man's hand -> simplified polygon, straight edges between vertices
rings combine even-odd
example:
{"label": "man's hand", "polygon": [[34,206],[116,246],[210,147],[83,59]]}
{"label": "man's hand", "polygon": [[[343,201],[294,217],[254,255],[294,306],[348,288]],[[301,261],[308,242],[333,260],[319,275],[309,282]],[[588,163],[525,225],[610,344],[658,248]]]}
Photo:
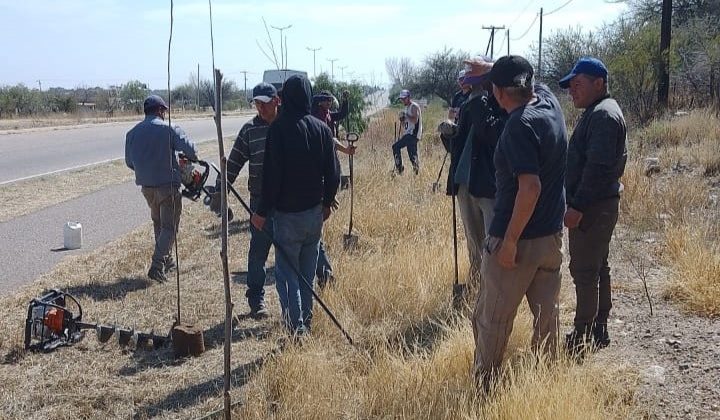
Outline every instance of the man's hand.
{"label": "man's hand", "polygon": [[568,207],[565,214],[564,219],[564,224],[567,228],[572,229],[578,227],[583,216],[583,213],[571,207]]}
{"label": "man's hand", "polygon": [[324,221],[328,220],[332,212],[332,208],[330,207],[323,206],[323,221]]}
{"label": "man's hand", "polygon": [[401,122],[405,120],[406,116],[406,114],[404,110],[400,110],[398,114],[398,117]]}
{"label": "man's hand", "polygon": [[343,100],[347,100],[349,98],[350,94],[351,93],[347,90],[344,90],[341,95],[341,96]]}
{"label": "man's hand", "polygon": [[516,259],[517,255],[517,242],[508,239],[504,239],[501,244],[500,248],[496,256],[499,264],[502,268],[509,270],[517,267]]}
{"label": "man's hand", "polygon": [[250,220],[251,224],[257,229],[262,231],[264,227],[266,220],[266,218],[259,215],[257,213],[253,213]]}
{"label": "man's hand", "polygon": [[356,151],[356,146],[351,144],[345,147],[345,153],[349,155],[354,155]]}

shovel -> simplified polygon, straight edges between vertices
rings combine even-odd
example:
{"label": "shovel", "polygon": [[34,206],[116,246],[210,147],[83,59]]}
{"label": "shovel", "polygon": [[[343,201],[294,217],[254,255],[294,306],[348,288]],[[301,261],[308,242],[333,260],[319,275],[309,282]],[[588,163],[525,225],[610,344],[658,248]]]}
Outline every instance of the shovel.
{"label": "shovel", "polygon": [[437,178],[437,180],[433,183],[432,188],[432,192],[435,193],[440,191],[441,190],[439,182],[449,153],[446,152],[439,172]]}
{"label": "shovel", "polygon": [[453,296],[453,308],[457,309],[461,308],[466,298],[467,292],[467,284],[459,284],[458,263],[457,232],[457,223],[455,194],[451,195],[452,201],[453,248],[454,266],[454,273]]}
{"label": "shovel", "polygon": [[[351,249],[356,247],[358,242],[358,236],[352,233],[353,227],[354,196],[354,171],[353,160],[354,156],[351,154],[349,157],[349,179],[350,201],[350,213],[348,234],[345,234],[343,238],[344,249]],[[346,134],[346,140],[351,147],[354,147],[354,143],[359,140],[359,135],[356,133],[350,132]]]}

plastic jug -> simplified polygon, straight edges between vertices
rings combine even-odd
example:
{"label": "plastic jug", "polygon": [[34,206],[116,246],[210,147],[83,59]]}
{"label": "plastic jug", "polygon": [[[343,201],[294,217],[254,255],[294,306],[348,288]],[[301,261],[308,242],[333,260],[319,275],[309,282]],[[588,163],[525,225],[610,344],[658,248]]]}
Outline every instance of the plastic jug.
{"label": "plastic jug", "polygon": [[78,249],[82,248],[82,225],[78,222],[67,222],[64,226],[64,247],[69,250]]}

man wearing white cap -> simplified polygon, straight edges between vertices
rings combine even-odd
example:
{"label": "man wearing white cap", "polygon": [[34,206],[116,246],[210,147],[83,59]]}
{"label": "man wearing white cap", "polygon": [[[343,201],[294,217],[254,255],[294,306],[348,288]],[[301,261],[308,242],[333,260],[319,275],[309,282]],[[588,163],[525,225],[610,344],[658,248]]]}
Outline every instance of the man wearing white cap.
{"label": "man wearing white cap", "polygon": [[404,88],[400,93],[398,97],[405,107],[400,114],[400,118],[402,130],[402,136],[392,146],[396,171],[400,174],[404,172],[404,167],[402,163],[401,150],[406,148],[414,170],[415,174],[419,174],[419,162],[417,150],[417,143],[422,136],[422,131],[421,110],[419,105],[411,99],[410,91]]}

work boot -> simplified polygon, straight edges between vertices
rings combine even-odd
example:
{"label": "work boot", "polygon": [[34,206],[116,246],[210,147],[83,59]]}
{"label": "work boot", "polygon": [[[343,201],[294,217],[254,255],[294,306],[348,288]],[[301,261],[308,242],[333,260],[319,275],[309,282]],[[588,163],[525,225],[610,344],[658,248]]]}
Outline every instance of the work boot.
{"label": "work boot", "polygon": [[606,347],[610,344],[610,340],[607,328],[607,323],[597,322],[593,324],[592,333],[593,343],[596,349],[601,349]]}
{"label": "work boot", "polygon": [[174,269],[176,269],[177,265],[173,257],[171,256],[167,256],[166,258],[165,256],[164,269],[164,273],[167,273]]}
{"label": "work boot", "polygon": [[269,314],[264,302],[261,302],[255,305],[250,304],[250,311],[249,316],[252,318],[257,320],[262,319],[269,317]]}
{"label": "work boot", "polygon": [[395,170],[398,175],[402,175],[404,171],[404,166],[402,165],[396,165]]}
{"label": "work boot", "polygon": [[147,274],[149,278],[156,281],[160,283],[163,283],[168,280],[164,273],[162,268],[155,266],[151,266]]}
{"label": "work boot", "polygon": [[588,340],[588,332],[584,329],[579,329],[576,327],[572,332],[566,335],[565,345],[567,353],[572,357],[582,359],[584,356],[587,349],[586,344]]}

